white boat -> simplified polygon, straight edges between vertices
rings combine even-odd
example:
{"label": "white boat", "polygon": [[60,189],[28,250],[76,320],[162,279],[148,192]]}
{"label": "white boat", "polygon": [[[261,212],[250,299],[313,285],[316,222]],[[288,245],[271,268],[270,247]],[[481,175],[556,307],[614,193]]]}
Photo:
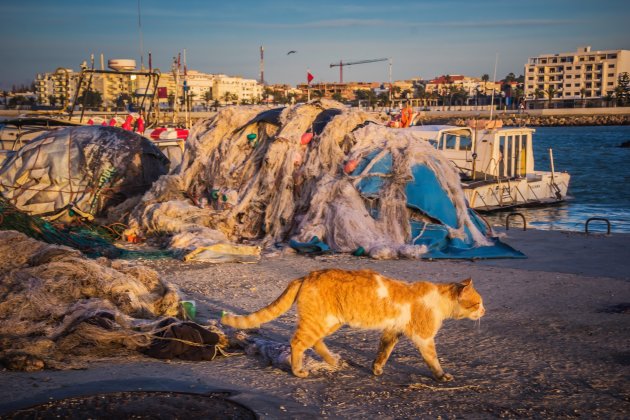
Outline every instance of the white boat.
{"label": "white boat", "polygon": [[508,208],[554,204],[566,199],[571,174],[564,172],[555,172],[552,152],[550,148],[550,171],[534,170],[533,137],[534,129],[521,127],[502,127],[499,121],[487,122],[478,121],[466,127],[440,125],[414,126],[406,129],[414,131],[415,135],[429,142],[448,157],[460,173],[464,192],[471,208],[481,211],[490,211]]}

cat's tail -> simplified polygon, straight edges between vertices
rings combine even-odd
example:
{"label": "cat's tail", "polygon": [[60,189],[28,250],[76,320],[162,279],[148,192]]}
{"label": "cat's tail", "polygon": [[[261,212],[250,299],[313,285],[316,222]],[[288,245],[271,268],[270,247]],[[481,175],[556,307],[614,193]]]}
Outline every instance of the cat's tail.
{"label": "cat's tail", "polygon": [[241,329],[255,328],[278,317],[290,309],[294,302],[303,282],[303,277],[292,281],[278,298],[273,302],[267,306],[255,312],[248,315],[239,316],[239,315],[226,314],[221,317],[221,322],[226,325]]}

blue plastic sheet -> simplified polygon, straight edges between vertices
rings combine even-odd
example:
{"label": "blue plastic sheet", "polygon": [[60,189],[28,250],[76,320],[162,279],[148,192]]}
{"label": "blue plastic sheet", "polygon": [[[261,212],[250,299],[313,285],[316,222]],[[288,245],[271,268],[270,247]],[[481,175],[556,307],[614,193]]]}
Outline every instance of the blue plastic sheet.
{"label": "blue plastic sheet", "polygon": [[[492,244],[488,246],[478,246],[474,243],[470,230],[465,228],[465,239],[449,238],[449,227],[453,229],[458,227],[457,210],[446,191],[442,188],[436,174],[427,165],[420,163],[413,166],[411,172],[414,179],[406,185],[407,206],[423,213],[439,223],[424,223],[410,219],[411,231],[411,238],[415,239],[413,245],[426,245],[429,251],[421,257],[428,259],[479,259],[502,258],[527,258],[524,254],[495,238],[488,238]],[[378,162],[374,162],[367,175],[357,183],[357,188],[363,196],[370,197],[378,196],[385,180],[381,175],[391,173],[392,161],[392,154],[385,154]],[[351,175],[357,176],[363,172],[369,163],[379,155],[382,150],[376,150],[364,158]],[[487,234],[488,228],[481,218],[474,211],[469,209],[469,214],[473,223],[482,233]]]}

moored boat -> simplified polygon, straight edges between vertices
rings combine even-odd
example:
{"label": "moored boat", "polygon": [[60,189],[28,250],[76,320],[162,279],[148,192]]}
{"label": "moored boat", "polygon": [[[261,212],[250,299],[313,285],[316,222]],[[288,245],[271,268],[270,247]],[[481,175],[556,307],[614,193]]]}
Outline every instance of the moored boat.
{"label": "moored boat", "polygon": [[437,149],[442,151],[459,171],[464,192],[471,208],[480,211],[491,211],[515,207],[535,206],[559,203],[566,199],[571,175],[566,172],[557,172],[554,167],[552,150],[550,148],[550,171],[543,171],[534,169],[533,139],[534,129],[522,127],[502,127],[498,121],[474,121],[465,127],[442,125],[415,126],[410,128],[416,135],[429,142]]}

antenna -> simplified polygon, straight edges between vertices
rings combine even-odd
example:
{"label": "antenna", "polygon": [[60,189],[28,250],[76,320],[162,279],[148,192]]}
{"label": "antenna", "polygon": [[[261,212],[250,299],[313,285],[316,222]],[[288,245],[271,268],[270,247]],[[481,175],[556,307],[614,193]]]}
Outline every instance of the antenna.
{"label": "antenna", "polygon": [[140,0],[138,0],[137,5],[138,3],[138,24],[140,40],[140,68],[143,72],[144,68],[143,57],[144,53],[143,46],[143,38],[141,22],[141,17]]}
{"label": "antenna", "polygon": [[265,84],[264,75],[264,47],[262,46],[260,46],[260,82],[263,86]]}

